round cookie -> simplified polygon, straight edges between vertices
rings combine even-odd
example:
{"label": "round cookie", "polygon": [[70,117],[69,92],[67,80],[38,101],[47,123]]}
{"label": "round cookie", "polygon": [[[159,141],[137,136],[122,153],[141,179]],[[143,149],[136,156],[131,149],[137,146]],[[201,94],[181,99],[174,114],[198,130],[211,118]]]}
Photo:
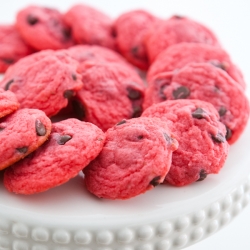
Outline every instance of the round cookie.
{"label": "round cookie", "polygon": [[13,113],[0,119],[0,170],[1,170],[24,158],[26,156],[35,150],[46,141],[50,133],[51,129],[51,121],[42,111],[34,109],[20,109]]}
{"label": "round cookie", "polygon": [[182,44],[177,44],[170,47],[160,54],[151,66],[150,66],[147,77],[148,82],[150,82],[160,73],[165,73],[175,71],[180,69],[186,65],[190,63],[201,63],[206,62],[218,67],[222,69],[226,72],[241,86],[245,89],[246,85],[242,74],[238,68],[232,62],[227,52],[220,48],[206,44],[190,43],[180,43]]}
{"label": "round cookie", "polygon": [[223,166],[228,154],[229,146],[226,140],[226,128],[219,120],[219,115],[215,108],[209,103],[198,100],[170,100],[152,106],[146,110],[142,115],[144,117],[159,118],[167,124],[174,137],[179,143],[179,148],[173,153],[172,160],[172,164],[169,172],[166,177],[166,181],[172,185],[177,186],[182,186],[190,184],[194,182],[204,180],[208,174],[217,174]]}
{"label": "round cookie", "polygon": [[110,49],[96,45],[77,45],[67,49],[67,53],[74,59],[76,60],[80,63],[87,61],[97,61],[103,63],[107,62],[108,63],[120,63],[124,64],[128,67],[134,68],[121,56],[121,55],[114,51]]}
{"label": "round cookie", "polygon": [[145,103],[147,107],[151,101],[151,104],[164,100],[185,99],[198,99],[212,103],[220,115],[220,121],[227,127],[227,139],[229,144],[233,144],[241,135],[247,123],[249,116],[249,102],[242,89],[224,70],[207,63],[192,63],[194,64],[189,64],[173,74],[171,81],[162,74],[153,84],[151,84],[146,93]]}
{"label": "round cookie", "polygon": [[61,13],[54,9],[36,6],[31,5],[22,10],[18,12],[16,19],[16,26],[21,35],[25,42],[37,50],[54,49],[54,50],[67,48],[73,45],[73,41],[72,41],[69,27],[64,24],[63,18]]}
{"label": "round cookie", "polygon": [[128,199],[152,189],[163,181],[169,170],[171,164],[172,152],[177,149],[178,145],[177,141],[173,138],[167,126],[158,119],[146,118],[134,118],[136,119],[123,120],[106,132],[106,140],[103,149],[97,158],[88,165],[83,171],[85,175],[85,183],[88,190],[99,198],[116,199]]}
{"label": "round cookie", "polygon": [[58,113],[62,108],[66,107],[70,98],[75,95],[76,90],[81,89],[82,85],[81,77],[77,72],[78,62],[73,59],[64,51],[43,51],[31,55],[20,60],[14,65],[8,69],[0,84],[0,86],[6,90],[10,90],[15,93],[21,108],[36,108],[44,111],[50,117]]}
{"label": "round cookie", "polygon": [[4,73],[10,65],[14,64],[16,62],[20,59],[32,53],[33,51],[23,40],[14,25],[0,25],[0,73]]}
{"label": "round cookie", "polygon": [[20,105],[16,98],[15,94],[10,91],[5,91],[1,89],[0,90],[0,118],[1,118],[15,111],[19,108]]}
{"label": "round cookie", "polygon": [[139,68],[143,70],[147,70],[149,66],[149,63],[146,48],[144,42],[147,33],[150,28],[158,19],[151,14],[143,10],[133,10],[135,11],[130,11],[123,14],[118,17],[114,24],[114,28],[116,33],[116,41],[119,52],[131,63]]}
{"label": "round cookie", "polygon": [[156,23],[152,29],[148,32],[147,38],[145,42],[149,58],[151,63],[155,60],[160,53],[172,45],[184,42],[191,43],[201,43],[213,45],[220,47],[219,43],[216,37],[213,32],[203,25],[188,18],[176,15],[169,19],[161,21]]}
{"label": "round cookie", "polygon": [[72,102],[73,109],[74,109],[78,119],[93,123],[99,127],[104,131],[113,126],[122,119],[127,119],[140,116],[142,112],[142,105],[144,97],[145,86],[138,74],[136,72],[122,64],[114,63],[100,63],[94,61],[82,63],[77,70],[82,76],[83,88],[77,92],[75,97]]}
{"label": "round cookie", "polygon": [[53,124],[51,134],[47,142],[27,158],[15,164],[6,170],[4,174],[4,186],[11,192],[28,195],[45,191],[62,184],[74,177],[98,155],[102,148],[105,140],[105,134],[93,124],[87,123],[74,119],[69,119]]}
{"label": "round cookie", "polygon": [[71,7],[64,15],[64,20],[66,24],[70,27],[72,31],[72,35],[77,44],[81,44],[100,45],[111,49],[115,49],[115,44],[113,28],[113,23],[112,19],[105,14],[101,12],[96,9],[86,5],[80,4]]}

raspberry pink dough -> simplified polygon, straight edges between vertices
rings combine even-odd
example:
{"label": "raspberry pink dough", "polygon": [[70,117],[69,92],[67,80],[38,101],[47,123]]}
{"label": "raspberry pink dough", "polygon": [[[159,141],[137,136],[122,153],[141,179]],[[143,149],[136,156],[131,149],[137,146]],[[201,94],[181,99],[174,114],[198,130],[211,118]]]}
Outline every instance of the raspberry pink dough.
{"label": "raspberry pink dough", "polygon": [[118,49],[123,56],[130,62],[134,65],[143,70],[147,70],[149,66],[148,58],[144,41],[148,31],[150,28],[158,19],[149,13],[145,11],[141,10],[134,10],[136,11],[131,11],[123,14],[119,16],[119,17],[115,22],[114,27],[116,34],[116,40]]}
{"label": "raspberry pink dough", "polygon": [[13,64],[21,58],[26,56],[32,53],[33,51],[23,40],[14,25],[0,25],[0,72],[3,73],[6,71],[9,66]]}
{"label": "raspberry pink dough", "polygon": [[67,24],[67,25],[71,27],[72,31],[72,35],[75,40],[78,44],[87,44],[98,45],[106,47],[111,49],[115,49],[115,44],[113,30],[113,20],[103,13],[89,6],[81,4],[79,4],[72,7],[64,16],[64,20]]}
{"label": "raspberry pink dough", "polygon": [[146,45],[150,61],[153,62],[161,52],[173,45],[179,43],[185,42],[192,43],[201,43],[213,45],[220,47],[219,43],[216,37],[213,32],[203,25],[188,18],[180,16],[173,16],[172,18],[156,23],[147,36]]}
{"label": "raspberry pink dough", "polygon": [[212,103],[215,107],[220,115],[220,121],[226,125],[227,131],[226,138],[231,145],[233,143],[239,138],[247,123],[249,116],[249,103],[241,87],[223,70],[210,64],[204,63],[192,63],[194,64],[189,64],[173,74],[170,82],[168,82],[169,78],[168,74],[165,79],[164,73],[151,84],[147,91],[145,99],[145,106],[162,101],[163,99],[167,100],[180,99],[198,99]]}
{"label": "raspberry pink dough", "polygon": [[16,64],[9,68],[0,84],[0,86],[6,90],[10,90],[15,93],[19,102],[20,102],[21,108],[35,108],[43,110],[48,116],[52,116],[58,113],[62,108],[66,107],[68,103],[68,99],[75,95],[75,92],[82,87],[81,77],[77,72],[78,62],[73,59],[63,51],[43,51],[31,55],[18,61]]}
{"label": "raspberry pink dough", "polygon": [[18,102],[16,97],[15,94],[10,91],[5,91],[1,89],[0,90],[0,118],[1,118],[13,112],[19,108],[19,102]]}
{"label": "raspberry pink dough", "polygon": [[88,190],[95,195],[101,198],[116,199],[127,199],[143,193],[153,188],[163,181],[169,170],[171,164],[172,152],[177,149],[178,144],[176,140],[172,138],[172,135],[167,126],[158,119],[144,118],[137,118],[129,120],[124,120],[120,122],[115,126],[106,132],[107,138],[104,147],[99,156],[84,169],[85,178],[85,182]]}
{"label": "raspberry pink dough", "polygon": [[82,76],[83,88],[79,91],[77,93],[72,103],[74,109],[77,114],[79,119],[93,123],[105,131],[109,128],[113,126],[122,119],[127,119],[140,116],[142,112],[142,106],[145,88],[143,83],[138,74],[130,68],[123,65],[124,64],[106,63],[100,63],[93,61],[91,62],[86,62],[81,64],[78,69]]}
{"label": "raspberry pink dough", "polygon": [[70,34],[70,30],[63,21],[62,16],[57,10],[43,7],[35,6],[28,6],[28,7],[18,12],[16,19],[16,26],[22,37],[29,45],[38,50],[51,49],[61,49],[69,47],[73,45]]}
{"label": "raspberry pink dough", "polygon": [[50,133],[51,129],[51,121],[42,111],[34,109],[22,109],[0,119],[0,156],[1,154],[0,163],[0,169],[3,169],[22,159],[29,154],[35,150],[46,141]]}
{"label": "raspberry pink dough", "polygon": [[162,52],[152,65],[151,65],[147,76],[148,82],[150,82],[160,73],[165,73],[175,71],[180,69],[186,65],[193,62],[195,63],[206,62],[214,65],[222,69],[226,72],[240,85],[241,85],[244,89],[246,85],[244,81],[242,73],[240,71],[232,62],[229,55],[225,51],[220,48],[205,44],[189,43],[183,43],[174,45]]}
{"label": "raspberry pink dough", "polygon": [[42,192],[66,182],[70,179],[74,177],[99,154],[103,146],[105,139],[104,133],[93,124],[87,123],[74,119],[69,119],[58,123],[53,124],[52,131],[48,141],[41,147],[27,158],[11,166],[4,174],[4,185],[9,191],[19,194],[32,194]]}
{"label": "raspberry pink dough", "polygon": [[142,116],[145,117],[158,117],[168,125],[170,130],[179,143],[179,147],[173,154],[171,167],[169,172],[166,177],[166,181],[171,184],[177,186],[181,186],[204,180],[208,174],[217,174],[224,165],[228,152],[229,146],[226,140],[226,128],[219,120],[219,115],[215,108],[209,103],[198,100],[174,100],[172,101],[167,101],[154,105],[146,110],[145,111]]}

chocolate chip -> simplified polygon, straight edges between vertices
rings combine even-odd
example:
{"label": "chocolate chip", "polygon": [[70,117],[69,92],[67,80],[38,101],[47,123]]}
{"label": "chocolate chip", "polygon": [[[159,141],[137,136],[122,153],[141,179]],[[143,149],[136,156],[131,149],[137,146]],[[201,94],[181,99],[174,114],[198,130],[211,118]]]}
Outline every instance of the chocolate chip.
{"label": "chocolate chip", "polygon": [[64,28],[62,31],[63,36],[65,40],[67,40],[71,39],[71,29],[67,28]]}
{"label": "chocolate chip", "polygon": [[168,143],[172,143],[172,139],[168,134],[164,133],[163,134],[165,139]]}
{"label": "chocolate chip", "polygon": [[139,135],[137,138],[140,140],[141,140],[145,137],[143,135]]}
{"label": "chocolate chip", "polygon": [[219,133],[216,135],[212,135],[213,142],[214,141],[218,143],[224,143],[226,140],[223,134]]}
{"label": "chocolate chip", "polygon": [[221,106],[218,112],[221,117],[225,115],[227,111],[227,109],[223,106]]}
{"label": "chocolate chip", "polygon": [[137,90],[130,87],[127,87],[128,97],[130,100],[136,100],[140,99],[142,95],[141,96],[141,92]]}
{"label": "chocolate chip", "polygon": [[23,147],[21,148],[16,148],[16,149],[19,153],[24,154],[28,152],[28,147]]}
{"label": "chocolate chip", "polygon": [[27,21],[32,27],[34,25],[39,21],[38,18],[32,15],[28,15],[27,17]]}
{"label": "chocolate chip", "polygon": [[157,176],[155,177],[150,181],[150,185],[154,186],[154,187],[160,184],[159,182],[161,178],[161,176]]}
{"label": "chocolate chip", "polygon": [[72,74],[72,78],[75,82],[77,79],[77,75],[76,74]]}
{"label": "chocolate chip", "polygon": [[198,108],[192,113],[192,117],[198,119],[202,119],[206,116],[204,116],[205,112],[202,108]]}
{"label": "chocolate chip", "polygon": [[138,54],[139,48],[136,46],[131,49],[131,53],[136,56]]}
{"label": "chocolate chip", "polygon": [[10,85],[14,82],[14,79],[10,79],[12,80],[9,80],[6,84],[4,89],[7,90],[9,90]]}
{"label": "chocolate chip", "polygon": [[120,125],[127,123],[126,122],[126,120],[123,120],[121,121],[116,124],[117,126]]}
{"label": "chocolate chip", "polygon": [[175,99],[183,99],[187,98],[190,94],[190,90],[186,87],[184,86],[182,86],[173,91],[173,95]]}
{"label": "chocolate chip", "polygon": [[179,19],[183,19],[184,17],[180,15],[175,15],[171,18]]}
{"label": "chocolate chip", "polygon": [[142,114],[142,107],[140,106],[135,106],[134,105],[133,110],[132,118],[136,118],[141,116],[140,115]]}
{"label": "chocolate chip", "polygon": [[37,118],[35,122],[36,132],[38,136],[45,136],[47,131],[46,132],[46,128],[42,122],[38,119]]}
{"label": "chocolate chip", "polygon": [[216,67],[226,71],[228,67],[228,64],[225,62],[211,61],[210,62],[211,64]]}
{"label": "chocolate chip", "polygon": [[8,58],[2,58],[1,60],[5,63],[10,65],[11,64],[12,64],[16,61],[14,59]]}
{"label": "chocolate chip", "polygon": [[226,140],[227,140],[231,139],[232,135],[232,130],[226,126]]}
{"label": "chocolate chip", "polygon": [[72,101],[72,104],[73,110],[76,116],[79,120],[83,120],[85,117],[85,109],[83,105],[76,99]]}
{"label": "chocolate chip", "polygon": [[71,139],[72,139],[72,136],[68,135],[61,135],[57,141],[57,142],[59,145],[63,145]]}
{"label": "chocolate chip", "polygon": [[200,178],[196,181],[202,181],[206,178],[208,174],[207,173],[204,169],[201,169],[200,174],[199,172]]}
{"label": "chocolate chip", "polygon": [[66,92],[65,90],[63,94],[64,98],[65,98],[69,99],[73,97],[75,94],[76,93],[72,90],[66,90]]}
{"label": "chocolate chip", "polygon": [[5,129],[0,127],[0,132],[4,130]]}

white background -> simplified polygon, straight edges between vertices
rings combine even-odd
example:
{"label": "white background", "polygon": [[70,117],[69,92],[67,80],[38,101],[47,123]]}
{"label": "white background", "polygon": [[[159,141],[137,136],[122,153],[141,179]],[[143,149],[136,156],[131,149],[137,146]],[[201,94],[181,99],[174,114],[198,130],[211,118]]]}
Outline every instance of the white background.
{"label": "white background", "polygon": [[[81,2],[87,3],[100,9],[115,18],[121,13],[136,8],[143,8],[163,18],[168,17],[173,14],[185,15],[190,17],[195,20],[199,21],[211,28],[217,35],[224,47],[230,54],[233,60],[242,70],[246,81],[250,83],[250,0],[126,0],[122,1],[116,0],[86,0]],[[242,250],[250,250],[250,205],[229,225],[221,231],[207,239],[193,246],[186,249],[188,250],[233,250],[237,249]],[[44,5],[58,8],[62,11],[66,11],[69,7],[75,3],[79,3],[81,1],[60,0],[62,1],[42,0],[1,0],[0,7],[0,23],[12,23],[15,19],[15,13],[21,8],[31,3],[40,5]],[[249,93],[249,86],[246,92]]]}

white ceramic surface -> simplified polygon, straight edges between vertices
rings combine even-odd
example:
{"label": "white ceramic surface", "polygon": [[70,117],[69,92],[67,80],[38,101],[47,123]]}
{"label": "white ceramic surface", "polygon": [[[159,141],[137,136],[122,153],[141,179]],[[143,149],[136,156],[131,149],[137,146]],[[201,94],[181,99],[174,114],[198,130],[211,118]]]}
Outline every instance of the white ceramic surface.
{"label": "white ceramic surface", "polygon": [[[116,201],[100,200],[92,196],[85,190],[80,176],[74,179],[65,185],[54,189],[42,194],[26,197],[9,194],[0,183],[0,250],[133,250],[158,250],[179,249],[195,243],[216,232],[233,219],[249,203],[250,187],[250,157],[249,153],[250,141],[250,125],[238,142],[231,147],[229,158],[220,174],[215,176],[209,176],[206,180],[184,188],[176,188],[168,186],[161,186],[143,195],[127,201]],[[245,32],[248,27],[249,22],[244,22],[244,13],[247,14],[247,9],[244,5],[247,1],[238,2],[234,7],[233,1],[206,1],[196,0],[188,1],[184,0],[168,1],[126,1],[118,3],[114,1],[89,0],[85,1],[104,10],[114,16],[126,10],[142,6],[163,17],[178,13],[187,15],[210,26],[218,35],[220,39],[244,72],[246,79],[250,79],[247,71],[249,35]],[[26,0],[9,0],[0,7],[0,22],[6,22],[12,20],[16,10],[30,2]],[[61,7],[62,11],[74,3],[69,0],[63,0],[56,3],[46,0],[34,1],[35,3]],[[230,22],[232,14],[225,11],[224,6],[231,10],[238,18]]]}

